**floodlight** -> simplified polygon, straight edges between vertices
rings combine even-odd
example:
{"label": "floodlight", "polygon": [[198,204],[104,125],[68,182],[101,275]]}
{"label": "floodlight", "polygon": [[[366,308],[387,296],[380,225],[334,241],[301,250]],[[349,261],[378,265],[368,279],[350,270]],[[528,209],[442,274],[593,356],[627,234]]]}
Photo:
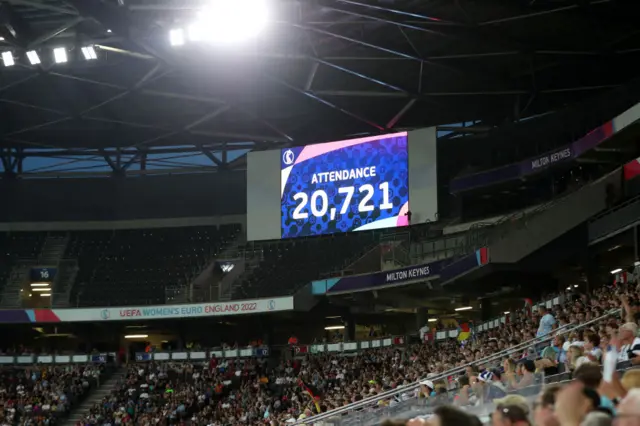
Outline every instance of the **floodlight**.
{"label": "floodlight", "polygon": [[86,46],[81,48],[82,53],[86,61],[87,60],[93,60],[97,59],[97,55],[95,50],[93,46]]}
{"label": "floodlight", "polygon": [[36,51],[34,50],[32,51],[28,51],[26,54],[29,61],[31,65],[37,65],[41,63],[41,61]]}
{"label": "floodlight", "polygon": [[134,334],[130,335],[125,335],[124,338],[127,339],[133,339],[146,338],[149,336],[146,334]]}
{"label": "floodlight", "polygon": [[456,308],[454,309],[456,312],[463,311],[471,310],[474,309],[470,306],[466,306],[462,307]]}
{"label": "floodlight", "polygon": [[63,46],[59,48],[55,48],[53,51],[55,63],[66,63],[68,59],[66,50]]}
{"label": "floodlight", "polygon": [[620,268],[618,268],[613,270],[609,273],[613,274],[616,274],[622,272],[622,269]]}
{"label": "floodlight", "polygon": [[2,59],[6,67],[13,66],[15,63],[12,52],[8,51],[6,51],[2,53]]}
{"label": "floodlight", "polygon": [[202,11],[190,32],[201,37],[200,39],[219,44],[232,44],[242,42],[257,36],[266,26],[268,19],[268,13],[267,0],[212,0]]}
{"label": "floodlight", "polygon": [[184,31],[181,29],[174,29],[170,31],[169,36],[170,44],[173,46],[180,46],[184,44],[185,40],[184,35]]}

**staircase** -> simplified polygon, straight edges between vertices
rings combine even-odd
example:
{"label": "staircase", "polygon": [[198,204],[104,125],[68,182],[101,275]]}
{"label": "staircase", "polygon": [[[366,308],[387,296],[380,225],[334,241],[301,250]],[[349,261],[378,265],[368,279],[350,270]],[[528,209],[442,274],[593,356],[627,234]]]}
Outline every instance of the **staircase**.
{"label": "staircase", "polygon": [[29,278],[30,270],[34,263],[31,261],[19,261],[12,269],[10,275],[2,291],[0,302],[0,308],[21,308],[21,303],[20,292],[23,288],[23,286]]}
{"label": "staircase", "polygon": [[260,264],[262,260],[261,258],[254,258],[242,261],[243,268],[238,270],[238,271],[235,275],[223,278],[220,283],[219,292],[219,301],[226,301],[231,300],[236,292],[236,289],[242,286],[245,280],[250,277],[253,272]]}
{"label": "staircase", "polygon": [[61,260],[58,264],[58,272],[53,284],[52,305],[53,308],[67,308],[71,306],[70,299],[70,294],[76,279],[79,268],[77,260],[73,259]]}
{"label": "staircase", "polygon": [[69,240],[68,235],[48,235],[41,249],[38,259],[39,264],[44,265],[57,265],[63,257]]}
{"label": "staircase", "polygon": [[[212,255],[210,260],[204,269],[195,277],[191,280],[190,289],[190,293],[192,301],[204,301],[227,300],[231,298],[234,283],[246,272],[248,267],[255,267],[253,263],[259,263],[259,259],[251,262],[243,261],[245,248],[247,242],[245,233],[240,233],[226,248],[216,255]],[[234,269],[232,270],[216,282],[212,283],[216,261],[222,260],[234,262]]]}
{"label": "staircase", "polygon": [[95,390],[78,406],[72,410],[68,419],[63,424],[66,426],[73,426],[82,419],[85,414],[92,408],[94,404],[99,403],[103,398],[111,393],[117,386],[119,382],[123,381],[126,377],[126,369],[124,367],[117,371]]}

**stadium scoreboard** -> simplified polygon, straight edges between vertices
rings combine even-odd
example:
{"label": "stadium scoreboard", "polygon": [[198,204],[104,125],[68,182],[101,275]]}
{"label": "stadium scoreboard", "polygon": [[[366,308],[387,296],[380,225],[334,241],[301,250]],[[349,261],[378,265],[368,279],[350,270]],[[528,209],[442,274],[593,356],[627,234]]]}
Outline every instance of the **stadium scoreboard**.
{"label": "stadium scoreboard", "polygon": [[260,152],[249,153],[247,176],[247,230],[249,240],[260,240],[314,236],[328,234],[407,226],[410,222],[407,214],[411,209],[411,218],[419,221],[436,220],[437,214],[436,136],[434,127],[413,132],[404,132]]}

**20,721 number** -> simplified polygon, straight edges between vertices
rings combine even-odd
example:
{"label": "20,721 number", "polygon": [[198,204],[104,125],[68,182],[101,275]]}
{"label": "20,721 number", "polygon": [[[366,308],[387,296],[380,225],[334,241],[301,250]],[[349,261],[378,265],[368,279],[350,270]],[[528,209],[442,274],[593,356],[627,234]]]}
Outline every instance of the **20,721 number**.
{"label": "20,721 number", "polygon": [[[328,211],[329,205],[327,193],[323,190],[316,190],[311,195],[309,203],[309,196],[305,193],[301,192],[293,195],[293,199],[298,202],[291,217],[295,220],[303,220],[308,218],[310,214],[306,211],[306,206],[310,203],[310,210],[312,215],[319,218],[325,216]],[[359,194],[363,194],[358,205],[358,212],[360,213],[373,211],[376,207],[370,202],[374,195],[375,188],[370,184],[366,184],[359,187],[357,190]],[[348,211],[354,194],[357,189],[353,186],[338,188],[338,193],[344,195],[344,198],[339,213],[344,216]],[[386,210],[394,207],[390,200],[389,182],[383,182],[379,184],[378,188],[382,193],[382,203],[377,207],[381,210]],[[330,219],[334,221],[336,213],[336,208],[332,208],[330,212]]]}

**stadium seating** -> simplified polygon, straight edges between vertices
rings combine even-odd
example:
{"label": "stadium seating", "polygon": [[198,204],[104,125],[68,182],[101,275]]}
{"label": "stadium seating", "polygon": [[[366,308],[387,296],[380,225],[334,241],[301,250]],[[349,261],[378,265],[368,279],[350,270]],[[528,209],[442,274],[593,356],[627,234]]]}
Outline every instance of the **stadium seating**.
{"label": "stadium seating", "polygon": [[[257,424],[265,419],[276,424],[291,423],[302,418],[320,419],[312,395],[323,413],[328,412],[324,425],[379,424],[381,417],[412,412],[425,415],[441,404],[453,404],[481,416],[492,410],[494,397],[514,394],[529,400],[547,383],[565,383],[583,365],[598,364],[611,338],[630,326],[624,322],[637,315],[640,290],[632,284],[596,288],[591,294],[567,293],[555,297],[550,312],[557,320],[554,330],[545,339],[538,335],[540,317],[535,308],[526,307],[510,316],[510,320],[493,328],[477,332],[464,342],[455,338],[391,347],[365,349],[349,356],[334,353],[292,350],[293,358],[267,361],[249,358],[243,361],[213,358],[209,361],[151,362],[130,366],[128,380],[86,414],[84,424],[111,424],[128,417],[137,424],[153,424],[166,418],[175,423],[183,421],[199,424]],[[331,410],[368,399],[373,399],[346,416],[331,417]],[[628,370],[631,363],[620,355],[618,368]],[[620,302],[622,294],[630,302],[626,306]],[[145,410],[129,411],[134,406],[144,406]],[[625,306],[623,316],[616,308]],[[392,396],[384,394],[396,390]]]}
{"label": "stadium seating", "polygon": [[214,226],[103,231],[72,232],[65,258],[77,258],[80,269],[71,296],[72,305],[77,302],[80,306],[116,306],[158,304],[165,304],[165,290],[168,286],[185,285],[200,271],[209,260],[236,238],[240,231],[240,225],[223,225],[218,228]]}
{"label": "stadium seating", "polygon": [[0,296],[7,281],[11,279],[11,274],[12,268],[16,265],[19,260],[27,259],[30,260],[37,259],[39,253],[46,236],[46,233],[32,233],[22,232],[12,233],[4,232],[0,234]]}
{"label": "stadium seating", "polygon": [[374,232],[360,232],[349,234],[339,234],[331,236],[308,239],[289,240],[261,243],[252,243],[246,246],[246,255],[248,259],[255,257],[262,259],[258,267],[245,275],[234,296],[236,298],[263,297],[271,297],[290,294],[311,281],[320,278],[322,274],[337,274],[347,265],[361,256],[378,242],[379,234]]}
{"label": "stadium seating", "polygon": [[0,417],[2,415],[2,424],[21,425],[34,424],[61,425],[74,407],[77,407],[100,382],[105,380],[112,372],[113,368],[100,364],[92,364],[82,365],[43,366],[1,367],[0,372],[0,387],[2,388]]}

